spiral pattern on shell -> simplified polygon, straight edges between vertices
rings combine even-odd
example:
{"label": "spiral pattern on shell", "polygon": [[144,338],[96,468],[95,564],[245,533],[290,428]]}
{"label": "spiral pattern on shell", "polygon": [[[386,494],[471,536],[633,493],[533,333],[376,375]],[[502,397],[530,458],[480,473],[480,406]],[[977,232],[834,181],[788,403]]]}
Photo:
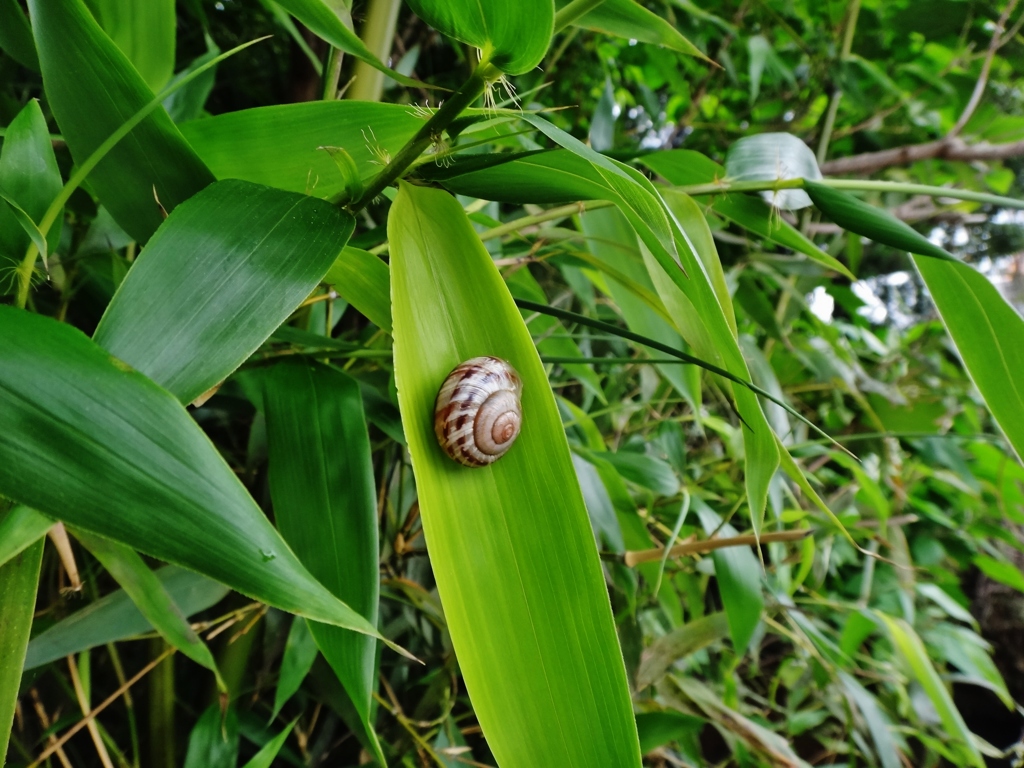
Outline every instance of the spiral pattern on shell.
{"label": "spiral pattern on shell", "polygon": [[469,359],[457,366],[446,378],[436,399],[434,426],[439,444],[452,459],[466,466],[479,467],[493,463],[507,452],[519,434],[522,420],[521,398],[522,384],[520,377],[511,365],[498,358],[486,356]]}

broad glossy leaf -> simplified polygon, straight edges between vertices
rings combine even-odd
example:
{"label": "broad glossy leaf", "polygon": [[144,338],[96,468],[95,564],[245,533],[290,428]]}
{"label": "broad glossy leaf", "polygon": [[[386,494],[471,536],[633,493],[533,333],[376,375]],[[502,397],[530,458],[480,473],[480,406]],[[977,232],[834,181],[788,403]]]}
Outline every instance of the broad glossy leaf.
{"label": "broad glossy leaf", "polygon": [[[32,669],[42,665],[107,643],[120,641],[153,631],[153,627],[142,614],[124,590],[120,589],[103,597],[65,618],[35,637],[29,645],[24,669]],[[189,617],[214,605],[224,598],[230,590],[226,587],[199,574],[174,566],[166,566],[154,572],[156,578],[184,617]]]}
{"label": "broad glossy leaf", "polygon": [[[745,652],[759,622],[764,606],[760,577],[762,570],[757,558],[748,547],[730,547],[712,552],[719,591],[728,621],[730,633],[736,653],[741,654]],[[706,534],[710,535],[717,531],[717,535],[724,538],[736,536],[738,532],[728,523],[722,525],[720,517],[701,499],[693,498],[693,504]]]}
{"label": "broad glossy leaf", "polygon": [[9,736],[12,730],[23,666],[35,608],[40,565],[44,542],[40,540],[0,567],[0,614],[3,618],[2,629],[0,633],[0,754],[6,755]]}
{"label": "broad glossy leaf", "polygon": [[[733,181],[774,181],[801,178],[814,181],[822,178],[814,153],[802,140],[788,133],[764,133],[741,138],[729,147],[726,160],[727,177]],[[806,192],[798,188],[762,192],[762,197],[773,205],[784,210],[795,210],[811,205],[811,201]]]}
{"label": "broad glossy leaf", "polygon": [[184,204],[167,219],[135,262],[104,314],[93,338],[100,346],[171,391],[183,402],[190,402],[226,377],[254,351],[313,290],[346,243],[355,223],[350,215],[324,201],[236,180],[215,183]]}
{"label": "broad glossy leaf", "polygon": [[[577,26],[626,39],[630,39],[666,47],[680,52],[707,60],[705,54],[685,37],[670,23],[634,0],[604,0],[596,8],[572,23]],[[557,0],[560,8],[567,4],[567,0]]]}
{"label": "broad glossy leaf", "polygon": [[406,106],[340,100],[269,106],[228,113],[182,124],[180,128],[186,139],[218,178],[236,178],[325,198],[331,197],[345,188],[345,178],[324,146],[343,148],[353,160],[363,180],[370,178],[423,126],[425,119]]}
{"label": "broad glossy leaf", "polygon": [[277,4],[284,8],[298,19],[311,31],[335,47],[371,65],[404,85],[423,87],[424,84],[390,69],[375,56],[352,29],[351,2],[334,0],[274,0]]}
{"label": "broad glossy leaf", "polygon": [[21,310],[0,306],[0,463],[0,493],[83,529],[111,538],[152,556],[197,570],[250,596],[293,613],[375,634],[376,628],[335,597],[308,573],[272,526],[211,442],[172,395],[106,352],[70,326]]}
{"label": "broad glossy leaf", "polygon": [[[153,99],[153,94],[131,63],[98,25],[81,0],[30,0],[29,7],[48,101],[75,161],[82,164],[110,135]],[[215,179],[211,173],[188,145],[165,112],[159,107],[117,144],[89,175],[89,185],[120,225],[139,242],[145,242],[163,221],[160,207],[169,212]]]}
{"label": "broad glossy leaf", "polygon": [[322,282],[332,286],[339,295],[381,329],[390,334],[392,328],[390,286],[390,271],[387,265],[378,257],[364,250],[346,246],[327,272]]}
{"label": "broad glossy leaf", "polygon": [[20,64],[35,71],[39,71],[39,64],[31,29],[26,16],[17,0],[0,0],[0,48]]}
{"label": "broad glossy leaf", "polygon": [[923,644],[913,629],[906,621],[876,612],[888,630],[894,646],[912,677],[920,684],[929,698],[941,722],[947,738],[965,762],[963,764],[983,768],[986,764],[974,743],[973,738],[943,682],[928,656]]}
{"label": "broad glossy leaf", "polygon": [[[269,484],[278,528],[306,567],[323,585],[373,625],[377,622],[380,577],[377,506],[371,451],[358,383],[343,372],[324,365],[302,361],[289,361],[275,365],[266,377],[263,404],[267,424]],[[310,628],[316,643],[349,695],[372,745],[378,743],[370,719],[375,680],[376,643],[372,637],[311,621]],[[379,762],[385,762],[379,746],[375,748]]]}
{"label": "broad glossy leaf", "polygon": [[115,579],[146,619],[168,643],[174,646],[186,656],[214,673],[222,690],[223,683],[210,650],[191,627],[156,575],[133,549],[108,539],[73,528],[72,533],[99,561],[107,572]]}
{"label": "broad glossy leaf", "polygon": [[815,206],[835,223],[847,230],[901,250],[949,261],[958,261],[952,255],[885,210],[868,204],[845,192],[815,182],[806,182],[804,188]]}
{"label": "broad glossy leaf", "polygon": [[[41,242],[36,225],[41,221],[47,209],[60,192],[62,183],[46,122],[37,100],[31,99],[7,127],[0,156],[0,195],[18,206],[19,210],[0,203],[0,295],[10,286],[5,271],[22,261],[31,241]],[[60,224],[51,227],[47,240],[51,251],[60,240]],[[19,221],[21,211],[33,223],[33,227],[27,229],[26,221]]]}
{"label": "broad glossy leaf", "polygon": [[504,0],[409,0],[409,4],[417,15],[431,26],[449,37],[480,49],[482,62],[489,62],[506,74],[522,74],[534,68],[543,58],[547,50],[553,33],[554,19],[554,0],[520,0],[512,4]]}
{"label": "broad glossy leaf", "polygon": [[157,92],[167,83],[173,73],[175,58],[176,17],[174,0],[92,0],[85,0],[95,18],[109,37],[125,55],[152,91]]}
{"label": "broad glossy leaf", "polygon": [[54,524],[53,520],[24,505],[19,505],[0,516],[0,565],[2,565],[43,537]]}
{"label": "broad glossy leaf", "polygon": [[914,257],[914,262],[925,281],[929,291],[972,379],[984,398],[993,416],[1006,435],[1020,459],[1024,457],[1024,376],[1024,319],[1000,294],[987,278],[966,264],[942,262],[934,259]]}
{"label": "broad glossy leaf", "polygon": [[[457,200],[442,192],[403,184],[389,217],[397,384],[431,561],[459,665],[488,742],[500,766],[640,766],[640,757],[625,672],[593,536],[550,386],[522,318],[491,260]],[[492,466],[472,470],[452,462],[437,444],[433,431],[433,404],[441,382],[458,362],[484,353],[510,360],[523,379],[523,430],[513,448]]]}
{"label": "broad glossy leaf", "polygon": [[296,693],[312,667],[318,653],[317,647],[307,622],[300,617],[295,617],[290,628],[280,666],[271,720],[275,719],[286,702]]}

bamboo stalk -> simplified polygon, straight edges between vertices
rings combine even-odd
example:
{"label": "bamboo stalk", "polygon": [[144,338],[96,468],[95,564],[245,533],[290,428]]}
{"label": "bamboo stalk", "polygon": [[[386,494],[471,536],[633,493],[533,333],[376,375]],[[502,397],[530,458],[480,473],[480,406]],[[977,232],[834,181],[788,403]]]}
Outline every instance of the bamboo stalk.
{"label": "bamboo stalk", "polygon": [[[760,543],[783,542],[802,540],[813,532],[809,529],[793,531],[769,532],[757,537],[751,534],[725,538],[717,538],[681,544],[671,548],[667,555],[671,558],[701,554],[720,549],[737,546],[750,546]],[[634,567],[639,564],[647,562],[660,560],[665,554],[663,547],[647,550],[625,552],[624,563],[629,567]]]}

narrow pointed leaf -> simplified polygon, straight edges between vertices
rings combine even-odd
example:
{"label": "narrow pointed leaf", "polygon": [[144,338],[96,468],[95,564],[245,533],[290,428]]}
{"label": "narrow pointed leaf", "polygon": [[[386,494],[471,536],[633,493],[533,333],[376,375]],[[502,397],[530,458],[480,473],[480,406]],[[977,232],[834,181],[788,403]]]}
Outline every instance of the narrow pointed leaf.
{"label": "narrow pointed leaf", "polygon": [[202,572],[250,596],[294,613],[376,635],[376,629],[310,576],[260,510],[214,446],[173,396],[107,353],[70,326],[21,310],[0,306],[0,462],[0,493],[52,516],[164,560]]}
{"label": "narrow pointed leaf", "polygon": [[0,516],[0,565],[4,564],[42,538],[54,524],[53,520],[24,505],[19,505]]}
{"label": "narrow pointed leaf", "polygon": [[409,4],[418,16],[446,36],[480,49],[482,60],[490,63],[507,74],[522,74],[534,68],[543,59],[552,37],[554,22],[554,0],[521,0],[511,4],[503,0],[409,0]]}
{"label": "narrow pointed leaf", "polygon": [[242,768],[271,768],[274,761],[297,722],[297,720],[291,723],[272,739],[265,744]]}
{"label": "narrow pointed leaf", "polygon": [[[153,99],[153,93],[125,56],[97,24],[82,0],[30,0],[29,7],[48,101],[75,161],[82,164],[108,137]],[[89,176],[90,186],[120,225],[139,242],[145,242],[162,222],[161,206],[168,212],[213,181],[213,176],[192,150],[162,108],[156,109],[114,147]]]}
{"label": "narrow pointed leaf", "polygon": [[952,255],[885,210],[868,204],[848,193],[814,182],[805,182],[804,188],[816,207],[835,223],[847,230],[892,247],[913,253],[949,261],[958,261]]}
{"label": "narrow pointed leaf", "polygon": [[345,188],[345,178],[325,147],[340,147],[351,157],[363,181],[369,180],[427,121],[405,105],[371,103],[340,100],[269,106],[243,110],[185,123],[179,127],[189,143],[219,179],[236,178],[328,199]]}
{"label": "narrow pointed leaf", "polygon": [[688,622],[657,639],[653,644],[644,650],[637,676],[637,687],[640,689],[657,682],[664,676],[675,662],[727,636],[729,632],[729,623],[725,612],[717,612]]}
{"label": "narrow pointed leaf", "polygon": [[74,528],[71,532],[96,558],[125,591],[140,612],[168,643],[202,666],[214,672],[220,687],[224,691],[224,685],[210,650],[191,627],[156,575],[132,549],[109,539]]}
{"label": "narrow pointed leaf", "polygon": [[275,2],[293,15],[315,34],[335,47],[367,63],[404,85],[423,88],[423,83],[392,70],[377,58],[353,30],[350,11],[340,9],[338,2],[327,2],[327,0],[275,0]]}
{"label": "narrow pointed leaf", "polygon": [[[748,547],[731,547],[714,551],[712,555],[715,566],[715,573],[734,648],[737,654],[744,654],[759,622],[764,606],[760,576],[762,570],[757,558]],[[715,532],[723,538],[733,537],[739,534],[729,523],[723,525],[720,517],[702,499],[694,498],[693,504],[706,534],[710,535]]]}
{"label": "narrow pointed leaf", "polygon": [[[690,55],[707,60],[707,56],[666,20],[646,8],[634,0],[604,0],[596,8],[572,23],[576,26],[619,37],[662,46]],[[558,0],[557,5],[561,7],[567,4],[567,0]]]}
{"label": "narrow pointed leaf", "polygon": [[888,630],[894,646],[912,676],[922,687],[933,705],[945,731],[944,736],[953,742],[951,746],[955,747],[966,764],[983,768],[986,764],[950,694],[928,656],[923,643],[911,626],[906,621],[876,612]]}
{"label": "narrow pointed leaf", "polygon": [[[580,225],[586,236],[589,250],[603,262],[613,265],[617,270],[653,292],[653,284],[641,257],[635,232],[619,211],[610,209],[590,211],[580,218]],[[607,283],[613,299],[630,330],[676,348],[682,348],[685,344],[680,335],[663,316],[664,307],[655,295],[654,300],[661,309],[660,313],[645,302],[623,283],[613,278],[607,278]],[[690,404],[695,413],[699,413],[702,400],[699,368],[670,365],[659,365],[658,370]]]}
{"label": "narrow pointed leaf", "polygon": [[1018,460],[1024,459],[1024,363],[1024,319],[1001,295],[989,280],[968,265],[957,263],[942,263],[933,259],[914,257],[914,262],[925,281],[929,291],[970,375],[996,420],[1016,452]]}
{"label": "narrow pointed leaf", "polygon": [[[61,191],[62,179],[55,157],[47,125],[38,101],[33,99],[26,104],[7,128],[0,154],[0,196],[8,205],[0,204],[0,270],[6,265],[21,263],[30,242],[34,242],[42,255],[59,242],[61,226],[51,227],[47,241],[37,227],[49,206]],[[7,287],[0,278],[0,294]]]}
{"label": "narrow pointed leaf", "polygon": [[[397,383],[404,425],[411,453],[428,549],[459,664],[489,745],[501,766],[640,766],[640,755],[625,673],[591,527],[573,469],[561,421],[542,366],[521,317],[491,259],[458,202],[444,192],[402,185],[389,219]],[[454,463],[439,447],[433,431],[433,405],[440,383],[459,362],[485,353],[509,360],[523,378],[523,431],[508,453],[487,468],[470,469]]]}
{"label": "narrow pointed leaf", "polygon": [[101,320],[94,337],[100,346],[171,391],[183,402],[190,402],[225,378],[265,340],[313,290],[346,243],[355,223],[350,215],[321,200],[235,180],[215,183],[186,203],[167,219],[135,262]]}
{"label": "narrow pointed leaf", "polygon": [[292,623],[286,642],[280,667],[271,719],[275,719],[288,700],[297,692],[313,665],[318,653],[317,646],[309,629],[308,622],[300,617],[295,617]]}
{"label": "narrow pointed leaf", "polygon": [[[153,627],[142,614],[123,589],[118,589],[61,620],[32,639],[29,645],[25,665],[26,671],[98,646],[127,639],[153,631]],[[204,576],[175,566],[166,566],[154,572],[156,577],[182,615],[187,618],[220,602],[230,591],[227,587]]]}
{"label": "narrow pointed leaf", "polygon": [[42,552],[44,541],[39,541],[0,567],[0,615],[2,619],[2,630],[0,634],[0,755],[6,755],[16,708],[24,661],[34,613]]}
{"label": "narrow pointed leaf", "polygon": [[[270,489],[278,528],[311,573],[334,594],[373,625],[377,622],[379,585],[377,504],[371,453],[359,385],[345,373],[327,366],[303,361],[290,361],[275,365],[266,378],[263,403],[267,424]],[[309,626],[316,643],[349,695],[380,763],[384,762],[370,718],[375,681],[376,644],[373,638],[312,621]]]}

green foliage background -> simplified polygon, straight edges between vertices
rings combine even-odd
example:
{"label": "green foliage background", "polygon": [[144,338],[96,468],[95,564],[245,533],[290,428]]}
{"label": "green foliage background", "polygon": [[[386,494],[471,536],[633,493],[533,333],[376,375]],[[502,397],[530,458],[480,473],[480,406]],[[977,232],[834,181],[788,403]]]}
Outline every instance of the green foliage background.
{"label": "green foliage background", "polygon": [[[1024,117],[1022,9],[967,0],[542,2],[514,11],[505,3],[152,0],[0,0],[0,292],[0,415],[0,727],[13,722],[6,764],[162,766],[407,765],[593,766],[1022,765],[1024,554],[1024,329],[1018,213]],[[447,369],[478,353],[512,360],[527,381],[524,437],[499,465],[476,473],[453,466],[431,442],[431,398]],[[784,213],[757,195],[803,194],[815,205]]]}

